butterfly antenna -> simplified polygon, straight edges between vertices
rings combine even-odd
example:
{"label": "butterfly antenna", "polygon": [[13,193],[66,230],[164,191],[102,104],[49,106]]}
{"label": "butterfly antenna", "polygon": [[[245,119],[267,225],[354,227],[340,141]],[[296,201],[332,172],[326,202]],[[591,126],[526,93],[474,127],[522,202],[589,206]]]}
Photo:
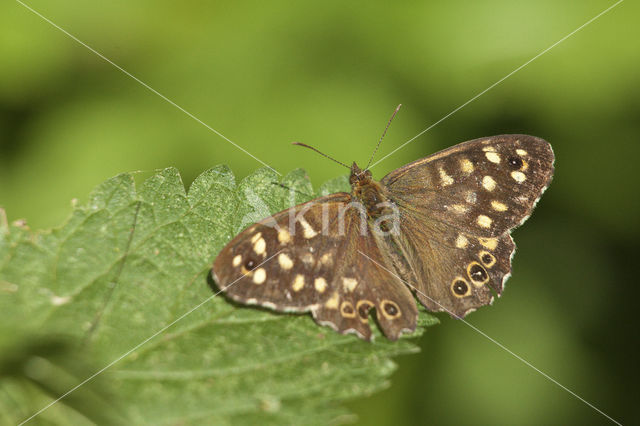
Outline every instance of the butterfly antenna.
{"label": "butterfly antenna", "polygon": [[308,148],[333,161],[349,169],[351,169],[352,168],[343,163],[333,158],[328,155],[323,153],[317,149],[311,146],[298,142],[292,142],[293,145],[296,145]]}
{"label": "butterfly antenna", "polygon": [[271,184],[276,185],[284,189],[286,189],[290,191],[292,191],[300,195],[302,195],[309,198],[313,197],[313,194],[308,194],[301,191],[295,189],[279,182],[272,181]]}
{"label": "butterfly antenna", "polygon": [[380,138],[378,143],[369,161],[365,170],[368,170],[379,147],[382,141],[385,136],[390,125],[402,105],[400,104],[399,104],[393,113],[387,124],[381,137]]}

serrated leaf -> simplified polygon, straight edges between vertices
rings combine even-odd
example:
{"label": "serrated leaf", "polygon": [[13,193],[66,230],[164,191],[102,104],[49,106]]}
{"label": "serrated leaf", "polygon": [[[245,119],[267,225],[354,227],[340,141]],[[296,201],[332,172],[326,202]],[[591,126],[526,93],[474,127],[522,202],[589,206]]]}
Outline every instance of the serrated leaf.
{"label": "serrated leaf", "polygon": [[318,196],[323,196],[334,193],[339,192],[350,192],[351,188],[350,189],[349,179],[348,175],[342,175],[328,181],[321,185],[317,193]]}
{"label": "serrated leaf", "polygon": [[[408,337],[392,343],[379,336],[372,344],[316,325],[308,315],[285,315],[235,305],[226,300],[208,280],[210,266],[216,254],[237,233],[252,222],[312,197],[313,190],[304,170],[295,170],[281,180],[269,169],[261,169],[238,183],[227,167],[216,167],[201,174],[186,192],[177,169],[168,168],[148,179],[136,190],[132,174],[118,175],[94,189],[87,204],[75,207],[69,221],[57,230],[35,233],[20,223],[10,225],[0,216],[0,405],[3,422],[16,423],[25,419],[107,365],[114,364],[35,418],[52,424],[86,423],[197,424],[306,423],[322,424],[349,419],[340,404],[342,400],[370,394],[388,385],[388,379],[395,366],[392,356],[418,351]],[[344,176],[322,186],[320,193],[349,189]],[[438,320],[425,313],[421,317],[419,331]]]}

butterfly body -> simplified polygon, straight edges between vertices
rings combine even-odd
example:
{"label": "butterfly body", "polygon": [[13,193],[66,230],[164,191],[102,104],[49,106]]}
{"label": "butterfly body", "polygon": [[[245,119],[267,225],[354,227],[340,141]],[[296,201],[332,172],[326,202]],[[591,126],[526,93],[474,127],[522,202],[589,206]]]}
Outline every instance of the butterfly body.
{"label": "butterfly body", "polygon": [[360,169],[354,161],[352,166],[349,180],[352,187],[351,195],[353,199],[361,203],[366,210],[368,218],[375,220],[385,213],[384,205],[387,200],[383,192],[383,189],[379,183],[373,179],[370,171]]}
{"label": "butterfly body", "polygon": [[232,299],[245,304],[256,304],[280,311],[310,312],[318,323],[330,326],[342,333],[352,332],[365,339],[371,336],[369,317],[372,309],[383,332],[389,339],[397,339],[402,333],[415,330],[418,313],[414,296],[429,310],[447,312],[458,319],[481,306],[492,303],[495,294],[500,295],[511,270],[511,257],[515,248],[509,232],[526,219],[553,175],[553,153],[547,141],[528,135],[502,135],[465,142],[395,170],[379,181],[373,180],[370,170],[362,170],[353,162],[350,175],[351,193],[336,193],[284,210],[244,230],[223,249],[214,262],[213,274],[220,287]]}

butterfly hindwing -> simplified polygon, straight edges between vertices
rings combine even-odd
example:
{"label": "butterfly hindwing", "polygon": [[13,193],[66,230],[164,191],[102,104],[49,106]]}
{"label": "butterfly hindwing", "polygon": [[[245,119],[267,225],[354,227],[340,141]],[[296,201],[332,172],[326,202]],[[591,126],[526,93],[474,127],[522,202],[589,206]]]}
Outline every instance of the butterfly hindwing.
{"label": "butterfly hindwing", "polygon": [[[461,237],[459,231],[449,228],[438,222],[433,222],[427,227],[421,220],[406,214],[401,220],[402,248],[411,273],[406,280],[409,285],[415,289],[416,296],[424,306],[431,311],[444,311],[455,317],[462,317],[481,306],[492,303],[495,294],[501,295],[505,279],[510,275],[511,268],[510,261],[515,246],[508,232],[496,238]],[[413,232],[406,232],[409,228]]]}
{"label": "butterfly hindwing", "polygon": [[359,217],[352,213],[343,246],[339,251],[339,256],[336,265],[336,275],[331,286],[332,298],[312,311],[313,316],[319,323],[329,325],[338,331],[352,330],[365,339],[369,339],[371,334],[369,323],[369,311],[374,309],[377,322],[387,338],[395,340],[404,332],[411,332],[415,330],[418,313],[413,295],[402,281],[395,275],[391,261],[380,248],[379,244],[368,229],[365,235],[360,232]]}

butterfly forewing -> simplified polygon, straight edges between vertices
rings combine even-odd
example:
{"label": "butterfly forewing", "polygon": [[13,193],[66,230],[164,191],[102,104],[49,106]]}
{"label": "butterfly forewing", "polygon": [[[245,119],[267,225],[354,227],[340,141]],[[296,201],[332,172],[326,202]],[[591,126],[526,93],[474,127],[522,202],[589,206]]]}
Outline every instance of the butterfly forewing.
{"label": "butterfly forewing", "polygon": [[474,235],[498,236],[522,222],[529,214],[535,203],[549,183],[553,174],[553,153],[549,144],[542,139],[526,135],[502,135],[464,142],[393,171],[381,181],[391,199],[401,207],[429,221],[439,220],[449,226]]}
{"label": "butterfly forewing", "polygon": [[334,194],[284,210],[249,227],[236,236],[222,251],[215,260],[213,267],[214,276],[220,287],[228,296],[239,302],[250,304],[256,304],[281,311],[309,311],[328,297],[328,292],[315,290],[314,280],[322,290],[322,282],[331,282],[334,274],[334,266],[328,262],[320,260],[326,252],[333,252],[333,257],[343,242],[339,235],[328,236],[328,232],[322,232],[322,209],[337,217],[337,210],[351,199],[348,193]]}
{"label": "butterfly forewing", "polygon": [[[462,317],[481,306],[489,304],[493,301],[493,293],[501,294],[505,278],[509,275],[511,269],[510,260],[515,247],[509,233],[494,239],[480,239],[469,236],[461,238],[457,230],[449,228],[439,222],[433,222],[428,226],[407,214],[402,218],[401,225],[403,254],[413,274],[405,281],[415,289],[416,296],[425,307],[432,311],[444,311],[455,317]],[[432,261],[425,262],[425,257]],[[465,246],[460,247],[462,240]],[[419,223],[420,227],[413,227]],[[412,228],[412,232],[405,231]]]}

